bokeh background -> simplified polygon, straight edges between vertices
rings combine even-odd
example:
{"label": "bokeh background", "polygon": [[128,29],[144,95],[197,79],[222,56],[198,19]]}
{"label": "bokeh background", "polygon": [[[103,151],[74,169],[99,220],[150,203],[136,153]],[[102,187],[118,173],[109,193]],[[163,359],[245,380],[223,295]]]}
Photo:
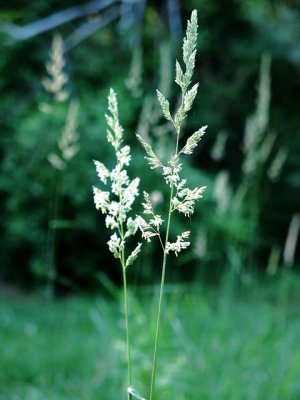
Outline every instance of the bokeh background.
{"label": "bokeh background", "polygon": [[[191,221],[175,221],[173,235],[185,229],[191,230],[192,246],[185,253],[171,259],[167,278],[171,293],[183,290],[191,293],[201,286],[207,295],[198,304],[208,321],[215,318],[214,306],[224,295],[228,304],[221,314],[225,321],[238,302],[233,297],[245,292],[253,299],[259,293],[288,310],[291,299],[293,306],[299,302],[300,151],[300,3],[296,0],[167,0],[95,1],[88,3],[78,0],[37,0],[33,2],[16,0],[0,4],[1,177],[0,182],[1,225],[0,286],[4,301],[3,321],[14,321],[5,339],[10,340],[12,333],[24,328],[34,347],[39,322],[28,322],[27,315],[35,315],[44,303],[31,297],[28,308],[22,309],[24,320],[17,321],[22,301],[17,300],[10,310],[6,300],[30,293],[45,293],[47,298],[94,293],[118,299],[121,274],[106,245],[109,235],[104,228],[104,219],[93,205],[92,186],[98,183],[92,159],[109,164],[113,155],[106,141],[105,111],[108,92],[112,86],[118,94],[121,122],[125,130],[125,136],[133,151],[132,176],[141,176],[141,189],[149,191],[158,208],[163,206],[166,194],[164,184],[154,172],[150,173],[135,135],[136,131],[150,142],[163,158],[172,148],[170,127],[163,119],[155,95],[156,87],[168,98],[175,110],[180,95],[174,83],[176,58],[181,60],[181,47],[187,19],[194,8],[198,10],[199,32],[195,78],[200,84],[199,93],[185,125],[183,140],[201,126],[209,125],[197,151],[185,165],[186,174],[194,186],[208,186]],[[146,292],[160,278],[159,245],[154,243],[143,250],[143,256],[129,273],[131,287],[139,293]],[[62,320],[65,306],[78,335],[85,325],[85,306],[92,307],[91,318],[103,335],[110,330],[97,313],[98,307],[76,301],[62,306],[59,312],[49,309],[41,324],[50,337],[44,336],[45,343],[50,340],[53,319]],[[240,398],[296,399],[300,396],[299,385],[288,384],[277,392],[244,393],[246,383],[240,385]],[[47,398],[42,383],[36,383],[34,372],[28,379],[31,389],[21,399]],[[53,378],[58,392],[52,398],[76,398],[72,373],[70,393]],[[195,391],[185,392],[185,387],[177,389],[177,398],[200,399]],[[92,388],[105,398],[102,383],[116,378],[104,375]],[[214,348],[231,334],[221,323],[215,328],[220,334]],[[11,360],[11,373],[2,386],[7,388],[18,368],[6,353],[4,360]],[[204,398],[226,398],[230,392],[208,390]],[[190,322],[197,320],[197,307],[192,299],[186,304],[191,313]],[[249,332],[255,331],[255,304],[245,315],[250,315]],[[244,313],[239,309],[232,325],[240,324]],[[296,362],[289,383],[299,377]],[[180,335],[181,326],[175,317],[173,329]],[[83,354],[78,354],[70,364],[82,363]],[[272,311],[267,330],[275,323]],[[43,359],[47,369],[55,361]],[[0,396],[1,400],[11,398],[9,392]],[[280,370],[275,382],[283,383]],[[72,320],[82,312],[84,320]],[[90,354],[94,341],[83,353]],[[137,314],[142,308],[133,300]],[[274,342],[280,341],[282,331],[278,332]],[[141,347],[145,345],[142,337],[137,337]],[[263,371],[272,375],[267,366],[262,366]],[[210,380],[202,375],[204,387]],[[296,334],[299,324],[289,329]],[[118,309],[114,329],[119,325]],[[73,329],[66,324],[66,336]],[[186,364],[179,358],[179,370]],[[118,339],[114,349],[123,346]],[[205,325],[212,336],[212,325]]]}
{"label": "bokeh background", "polygon": [[[209,187],[190,225],[194,244],[188,254],[183,256],[172,273],[174,279],[195,280],[202,274],[217,281],[228,268],[235,268],[248,281],[250,269],[274,273],[284,264],[295,265],[300,253],[284,254],[290,223],[294,220],[294,237],[299,229],[300,177],[300,128],[298,106],[300,80],[299,67],[299,4],[291,1],[211,1],[175,1],[95,2],[83,8],[80,1],[61,2],[51,1],[25,2],[19,1],[1,6],[1,142],[1,209],[1,278],[10,282],[30,286],[41,284],[54,264],[56,285],[72,290],[72,286],[85,289],[94,284],[98,272],[104,273],[117,280],[106,246],[107,236],[103,228],[103,220],[92,204],[91,186],[97,182],[92,160],[98,159],[108,163],[112,153],[106,143],[105,112],[107,94],[111,86],[118,92],[121,117],[128,142],[138,152],[132,174],[147,178],[142,180],[143,190],[158,191],[158,201],[164,201],[164,189],[156,175],[149,176],[134,134],[138,132],[151,140],[160,152],[167,151],[170,141],[169,127],[163,121],[155,99],[155,89],[160,88],[176,107],[178,92],[173,84],[175,58],[180,58],[185,22],[193,8],[199,9],[199,37],[195,80],[200,82],[199,96],[184,130],[186,135],[203,125],[208,125],[208,132],[188,167],[191,181]],[[51,64],[51,49],[54,34],[63,40],[64,53],[61,68],[65,84],[60,88],[66,92],[58,100],[44,83],[47,77],[46,64]],[[59,143],[72,102],[73,133],[77,135],[74,152],[63,165],[54,163],[59,154]],[[157,252],[155,246],[135,278],[142,282],[151,281],[156,272],[153,262]]]}

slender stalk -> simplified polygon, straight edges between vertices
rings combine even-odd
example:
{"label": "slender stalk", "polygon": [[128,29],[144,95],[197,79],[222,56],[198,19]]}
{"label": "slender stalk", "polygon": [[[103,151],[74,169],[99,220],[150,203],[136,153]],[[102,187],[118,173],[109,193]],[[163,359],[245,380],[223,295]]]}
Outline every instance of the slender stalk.
{"label": "slender stalk", "polygon": [[[124,302],[124,312],[125,318],[126,340],[126,344],[127,364],[127,389],[132,386],[131,385],[131,360],[130,337],[129,331],[128,310],[128,303],[127,286],[126,265],[125,258],[125,254],[124,247],[121,252],[121,257],[120,259],[122,267],[123,275],[123,280]],[[124,238],[124,232],[123,223],[121,223],[120,226],[120,230],[122,241]],[[128,400],[131,400],[131,395],[132,394],[128,393]]]}
{"label": "slender stalk", "polygon": [[[162,270],[160,289],[157,318],[156,327],[155,340],[153,360],[152,369],[151,381],[150,394],[150,399],[148,400],[153,400],[154,391],[155,385],[155,380],[157,363],[158,345],[159,334],[160,326],[160,319],[162,306],[162,302],[164,291],[165,276],[167,255],[165,251],[164,252]],[[166,235],[165,240],[165,249],[168,241],[170,227],[171,217],[171,207],[172,203],[171,203],[173,196],[173,186],[171,189],[170,195],[169,210],[168,215]]]}
{"label": "slender stalk", "polygon": [[[128,306],[127,285],[126,270],[127,269],[123,268],[123,278],[124,298],[124,310],[125,316],[126,334],[126,338],[127,358],[127,365],[128,375],[127,380],[128,384],[128,388],[131,387],[131,361],[130,340],[129,332],[128,315]],[[132,399],[131,398],[131,394],[129,392],[128,394],[128,400]]]}
{"label": "slender stalk", "polygon": [[[179,140],[181,125],[187,113],[191,108],[197,92],[198,84],[195,84],[191,89],[187,90],[191,83],[195,62],[197,34],[197,11],[194,10],[188,23],[186,34],[183,43],[183,59],[186,69],[184,73],[178,61],[176,64],[176,83],[181,87],[181,104],[175,114],[174,119],[171,115],[169,101],[157,89],[157,95],[164,117],[173,124],[177,135],[175,153],[168,162],[167,166],[163,165],[155,154],[151,146],[147,143],[138,135],[139,140],[143,146],[147,154],[146,158],[151,168],[163,168],[162,174],[167,184],[171,187],[165,241],[165,245],[160,241],[163,248],[163,260],[160,289],[158,305],[153,360],[150,391],[150,400],[154,400],[155,382],[158,353],[158,345],[160,326],[160,321],[164,291],[166,268],[167,256],[170,251],[174,251],[176,255],[183,249],[188,247],[191,243],[184,240],[189,237],[190,232],[187,231],[177,236],[176,242],[172,243],[168,243],[170,228],[172,211],[177,210],[186,216],[190,216],[194,209],[194,204],[198,200],[206,187],[191,189],[185,187],[186,180],[180,178],[179,173],[182,167],[179,158]],[[141,222],[140,227],[144,237],[148,242],[152,236],[157,236],[150,230],[155,226],[159,226],[160,222],[155,221],[159,216],[155,216],[149,194],[145,193],[144,213],[153,215],[154,219],[147,222],[141,218]],[[206,128],[202,127],[199,131],[195,132],[187,141],[183,151],[184,154],[192,154],[193,150],[197,145]],[[174,190],[176,190],[174,198]],[[159,233],[156,234],[160,237]]]}
{"label": "slender stalk", "polygon": [[46,247],[47,254],[46,267],[46,280],[45,295],[48,299],[53,300],[55,296],[55,282],[57,278],[56,254],[57,240],[57,234],[55,225],[51,226],[51,223],[55,224],[60,214],[60,196],[62,177],[60,171],[59,174],[54,174],[54,187],[51,207],[48,224],[47,240]]}
{"label": "slender stalk", "polygon": [[[150,399],[148,400],[153,400],[155,385],[155,380],[157,363],[158,345],[160,326],[160,320],[162,305],[162,301],[164,292],[165,276],[166,268],[167,254],[164,250],[162,270],[160,288],[157,317],[155,338],[154,351],[153,359],[151,381],[150,392]],[[165,244],[162,249],[166,249],[167,244],[169,237],[170,226],[172,210],[172,201],[174,188],[172,185],[170,192],[169,208],[168,212],[167,227],[166,231]],[[175,155],[179,154],[178,153],[179,138],[180,134],[180,129],[176,130],[176,134],[177,132]]]}
{"label": "slender stalk", "polygon": [[[122,270],[124,298],[123,302],[124,306],[125,329],[124,336],[126,335],[127,371],[127,399],[130,400],[136,395],[134,390],[131,386],[132,373],[131,364],[131,350],[128,308],[127,277],[127,270],[128,266],[132,265],[140,252],[141,244],[139,242],[129,255],[126,254],[125,249],[128,238],[136,233],[139,221],[138,217],[132,218],[127,215],[130,210],[135,199],[138,195],[139,178],[130,180],[127,174],[126,166],[128,166],[131,158],[130,153],[130,146],[122,146],[123,138],[123,129],[119,122],[118,103],[116,93],[110,88],[108,99],[108,108],[109,114],[106,116],[108,128],[107,133],[107,138],[114,149],[116,157],[116,164],[111,172],[103,163],[96,160],[94,162],[98,176],[103,185],[107,186],[107,179],[110,183],[110,189],[106,187],[109,191],[93,186],[94,201],[96,208],[106,215],[105,221],[107,228],[111,229],[113,232],[108,242],[108,246],[114,257],[120,260]],[[114,200],[109,199],[111,193]]]}

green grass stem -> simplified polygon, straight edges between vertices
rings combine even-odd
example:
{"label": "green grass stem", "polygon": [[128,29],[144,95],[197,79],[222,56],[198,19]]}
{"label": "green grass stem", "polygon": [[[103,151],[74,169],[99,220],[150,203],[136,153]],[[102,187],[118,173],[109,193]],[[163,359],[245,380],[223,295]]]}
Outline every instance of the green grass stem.
{"label": "green grass stem", "polygon": [[[123,268],[123,279],[124,299],[124,311],[125,315],[126,335],[126,347],[127,361],[127,365],[128,377],[127,375],[128,388],[131,387],[131,361],[130,340],[129,330],[128,315],[128,302],[127,287],[127,283],[126,270],[127,269]],[[128,400],[132,399],[131,398],[131,394],[129,392],[128,394]]]}
{"label": "green grass stem", "polygon": [[[162,302],[164,291],[165,276],[167,255],[165,251],[164,252],[162,270],[160,289],[159,299],[158,304],[158,308],[156,326],[155,340],[154,349],[152,369],[151,379],[150,394],[150,400],[153,400],[155,385],[156,369],[157,365],[158,345],[160,325],[160,319],[162,306]],[[169,235],[170,226],[171,218],[171,203],[173,196],[173,187],[171,188],[170,197],[169,208],[166,233],[165,244],[164,249],[168,241]]]}

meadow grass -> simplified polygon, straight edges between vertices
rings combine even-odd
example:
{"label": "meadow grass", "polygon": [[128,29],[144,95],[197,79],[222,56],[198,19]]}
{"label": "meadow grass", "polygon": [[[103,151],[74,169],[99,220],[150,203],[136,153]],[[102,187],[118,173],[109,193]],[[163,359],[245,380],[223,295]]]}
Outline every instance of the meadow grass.
{"label": "meadow grass", "polygon": [[[287,293],[285,288],[296,283],[290,280],[287,286],[280,283],[230,296],[224,288],[210,290],[196,286],[167,286],[165,315],[161,327],[160,361],[157,378],[157,398],[161,400],[249,399],[295,400],[300,398],[300,319],[298,311],[300,285]],[[0,400],[25,400],[120,399],[125,397],[124,369],[126,365],[126,344],[124,338],[124,320],[121,300],[100,298],[74,297],[49,303],[36,296],[16,296],[0,299]],[[155,323],[150,316],[156,307],[155,294],[150,290],[139,289],[138,293],[129,296],[132,319],[132,339],[135,346],[132,352],[134,376],[139,385],[138,390],[145,391],[149,384],[149,375],[152,365],[151,353]]]}

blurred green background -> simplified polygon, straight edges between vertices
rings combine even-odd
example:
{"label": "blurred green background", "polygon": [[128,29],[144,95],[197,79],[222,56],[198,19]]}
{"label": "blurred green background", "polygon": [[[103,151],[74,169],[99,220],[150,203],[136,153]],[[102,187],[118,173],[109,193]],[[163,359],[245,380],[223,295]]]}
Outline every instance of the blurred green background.
{"label": "blurred green background", "polygon": [[[175,59],[181,60],[181,47],[187,19],[193,9],[198,9],[199,31],[195,78],[200,84],[199,92],[185,127],[183,140],[201,126],[209,125],[197,151],[184,167],[193,186],[208,186],[191,221],[176,220],[173,234],[190,229],[192,246],[180,257],[171,259],[167,279],[171,283],[168,301],[171,324],[163,334],[163,359],[175,357],[174,370],[161,383],[161,398],[192,399],[298,399],[300,395],[299,351],[296,339],[299,334],[299,318],[294,308],[299,304],[300,148],[300,3],[296,0],[152,0],[122,1],[38,0],[33,2],[14,0],[0,5],[1,178],[0,323],[3,343],[7,343],[0,356],[7,367],[5,375],[0,376],[0,399],[86,399],[116,397],[117,381],[122,382],[122,373],[103,374],[103,370],[123,362],[123,330],[116,334],[122,323],[118,299],[121,274],[106,245],[109,235],[104,228],[104,219],[93,205],[92,186],[98,183],[92,159],[109,164],[113,155],[106,141],[105,111],[108,88],[113,87],[118,94],[121,122],[133,151],[131,174],[142,178],[141,189],[149,192],[161,208],[166,195],[163,181],[149,170],[135,136],[136,131],[149,141],[163,158],[172,148],[170,128],[163,119],[156,100],[155,89],[159,88],[175,108],[180,95],[173,82],[175,75]],[[153,309],[147,288],[159,279],[160,267],[156,261],[160,255],[158,243],[145,248],[139,262],[129,272],[130,286],[138,295],[132,298],[132,311],[136,316],[136,341],[146,354],[152,341],[137,333],[146,328],[144,306]],[[100,293],[107,297],[66,299],[56,307],[31,294],[24,304],[19,290],[58,295]],[[141,386],[145,385],[149,362],[142,354],[135,354]],[[194,354],[198,354],[194,375],[179,375]],[[179,359],[175,350],[184,344],[187,348],[186,358]],[[56,68],[59,72],[56,90],[50,87]],[[63,351],[58,346],[64,336],[69,344]],[[246,327],[243,335],[235,331],[238,326]],[[183,290],[187,297],[177,309]],[[45,356],[50,341],[52,356]],[[76,354],[78,341],[85,344]],[[172,381],[181,385],[170,387]]]}
{"label": "blurred green background", "polygon": [[[106,141],[104,114],[108,89],[113,86],[118,93],[122,125],[126,131],[126,137],[136,153],[132,174],[147,178],[142,180],[142,188],[154,193],[160,201],[164,201],[164,187],[154,174],[149,175],[134,133],[138,132],[152,142],[158,152],[167,151],[170,145],[169,127],[163,121],[155,100],[155,89],[159,88],[175,105],[179,94],[173,84],[175,59],[180,57],[182,39],[187,18],[195,7],[199,13],[199,37],[195,80],[200,82],[199,96],[185,127],[185,136],[204,124],[209,126],[200,148],[186,168],[192,183],[208,186],[207,191],[189,227],[192,232],[193,247],[180,260],[175,260],[170,279],[186,281],[205,278],[216,283],[230,267],[243,279],[250,282],[253,270],[276,274],[284,264],[296,269],[299,264],[299,247],[290,242],[296,242],[299,225],[300,183],[300,128],[298,106],[300,80],[299,3],[295,1],[188,1],[139,2],[96,1],[84,9],[80,1],[66,1],[62,9],[60,1],[40,1],[31,3],[17,1],[0,7],[1,29],[0,81],[1,97],[1,247],[1,280],[28,287],[41,285],[50,276],[59,290],[85,290],[97,285],[97,274],[101,272],[118,282],[118,274],[112,266],[106,246],[108,237],[103,228],[103,220],[93,207],[91,187],[97,183],[92,158],[108,163],[112,155]],[[65,51],[62,69],[67,81],[64,88],[69,96],[59,102],[45,88],[46,64],[50,62],[52,41],[55,34],[61,35]],[[77,153],[61,168],[48,162],[54,154],[59,155],[58,143],[65,125],[70,103],[79,103],[76,119]],[[151,283],[157,272],[152,262],[158,249],[153,246],[135,277],[136,282]]]}

